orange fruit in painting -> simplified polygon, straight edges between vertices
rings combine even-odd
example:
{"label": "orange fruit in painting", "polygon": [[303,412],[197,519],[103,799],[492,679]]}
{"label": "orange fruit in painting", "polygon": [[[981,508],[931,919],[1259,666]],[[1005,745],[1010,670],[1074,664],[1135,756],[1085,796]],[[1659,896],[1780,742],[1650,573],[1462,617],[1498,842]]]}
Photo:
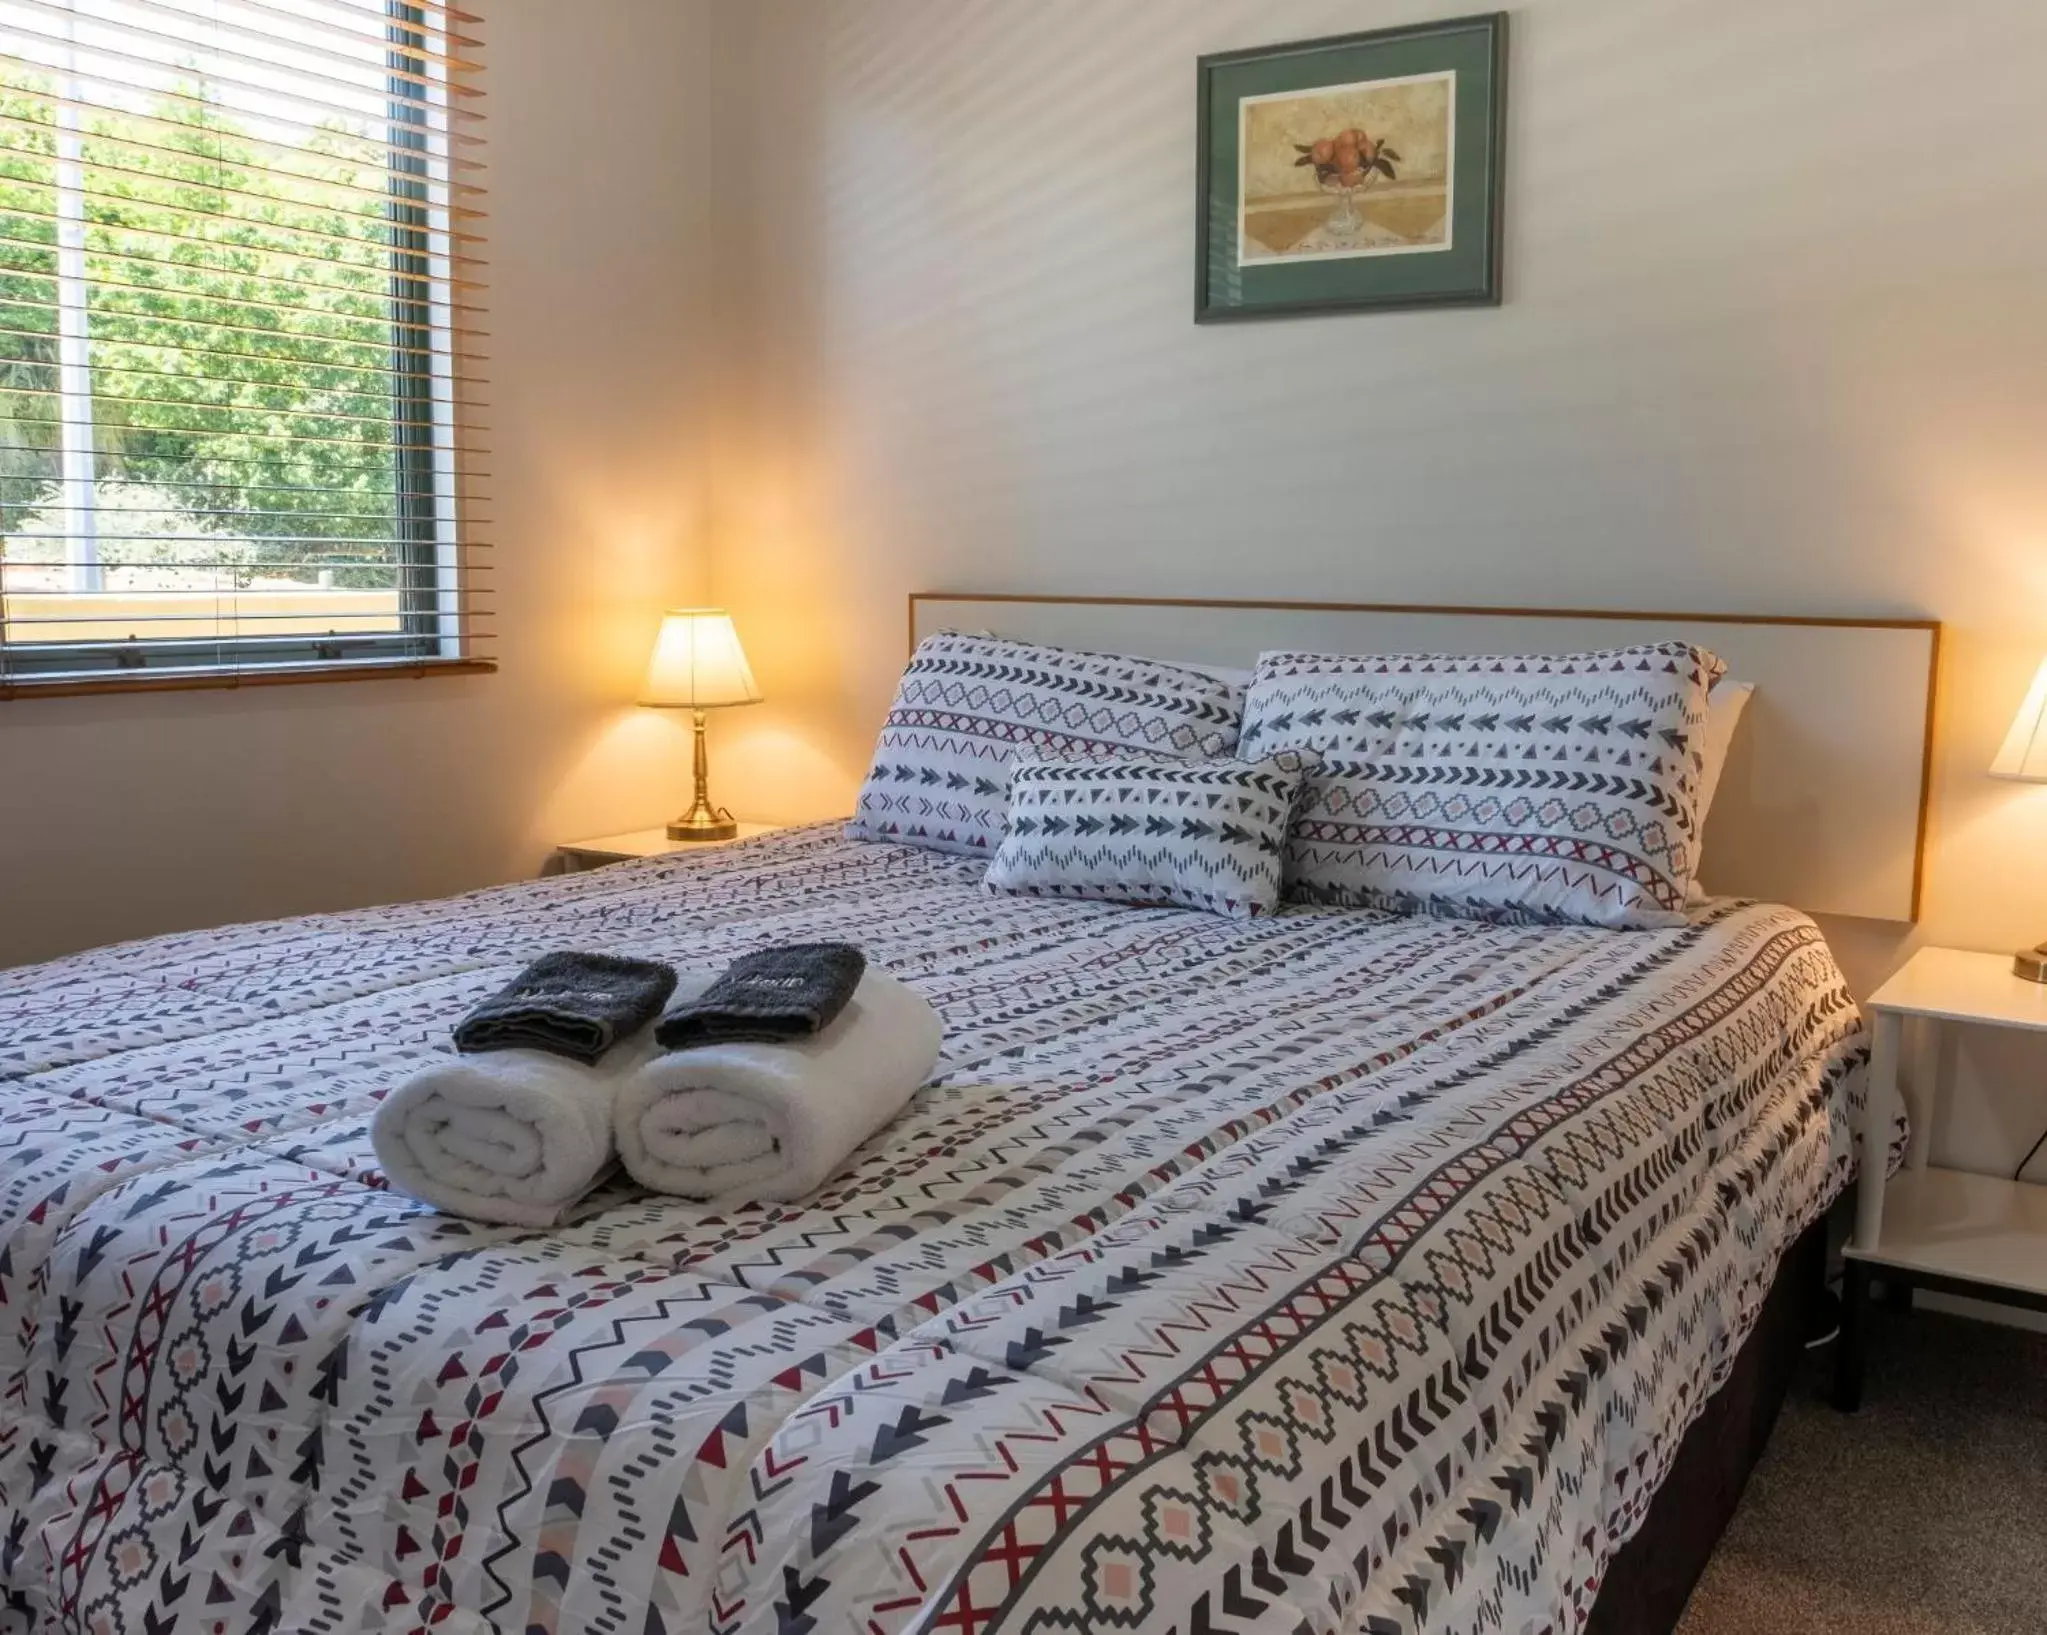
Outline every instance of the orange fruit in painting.
{"label": "orange fruit in painting", "polygon": [[1348,171],[1357,167],[1360,159],[1360,153],[1352,132],[1346,130],[1336,138],[1333,145],[1333,161],[1340,170]]}
{"label": "orange fruit in painting", "polygon": [[1353,167],[1340,172],[1338,178],[1339,184],[1346,189],[1356,188],[1365,180],[1365,174],[1362,169]]}
{"label": "orange fruit in painting", "polygon": [[1361,129],[1354,129],[1346,134],[1354,138],[1362,160],[1369,163],[1376,154],[1377,146],[1371,138]]}
{"label": "orange fruit in painting", "polygon": [[1334,141],[1325,138],[1315,142],[1310,149],[1310,157],[1317,166],[1326,166],[1332,162],[1334,150]]}

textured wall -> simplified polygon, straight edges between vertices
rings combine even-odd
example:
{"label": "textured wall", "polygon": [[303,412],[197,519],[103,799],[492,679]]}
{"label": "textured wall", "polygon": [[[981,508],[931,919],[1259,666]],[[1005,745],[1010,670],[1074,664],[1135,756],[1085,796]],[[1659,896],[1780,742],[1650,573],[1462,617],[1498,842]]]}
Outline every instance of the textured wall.
{"label": "textured wall", "polygon": [[[2037,141],[2038,86],[2047,82],[2047,8],[2032,0],[1804,0],[1795,8],[1667,0],[1533,0],[1514,11],[1506,306],[1496,310],[1347,316],[1198,329],[1190,322],[1194,55],[1465,8],[1300,0],[610,0],[492,0],[492,413],[505,671],[492,679],[0,705],[0,962],[173,926],[426,893],[528,872],[552,837],[654,820],[676,801],[682,766],[673,725],[625,705],[660,602],[710,593],[733,604],[772,703],[714,724],[723,796],[752,816],[804,816],[845,809],[902,654],[904,592],[919,588],[1333,596],[1939,615],[1951,624],[1928,932],[1990,948],[2047,933],[2047,792],[1999,786],[1980,773],[2047,633],[2047,145]],[[1865,985],[1899,946],[1885,928],[1829,927]]]}
{"label": "textured wall", "polygon": [[710,391],[709,193],[677,155],[703,151],[710,116],[707,0],[616,0],[572,8],[551,0],[494,0],[488,10],[491,339],[485,343],[492,499],[502,672],[492,677],[0,703],[0,965],[170,928],[436,894],[533,872],[553,839],[649,822],[679,802],[687,749],[669,721],[627,708],[662,603],[702,594],[702,417]]}
{"label": "textured wall", "polygon": [[[1998,950],[2047,935],[2047,791],[1995,783],[1983,772],[2047,638],[2047,152],[2038,135],[2047,17],[2040,0],[1823,0],[1730,6],[1703,0],[1526,0],[1512,18],[1505,304],[1501,309],[1341,316],[1196,329],[1190,318],[1195,55],[1466,11],[1468,6],[1303,0],[783,0],[724,12],[723,130],[735,145],[732,276],[757,320],[737,334],[719,461],[712,588],[739,616],[772,703],[724,725],[726,788],[761,815],[810,815],[847,808],[904,650],[903,594],[915,588],[1439,601],[1938,616],[1949,624],[1924,938]],[[2011,1164],[2047,1118],[2040,1054],[1990,1039],[1963,1052],[1963,1094],[1939,1135],[1943,1155],[1993,1170]],[[1897,927],[1835,920],[1825,927],[1853,982],[1866,993],[1911,944]]]}
{"label": "textured wall", "polygon": [[[2009,0],[1938,9],[1909,0],[1821,0],[1731,7],[1700,0],[1530,0],[1512,13],[1506,305],[1498,309],[1300,318],[1197,329],[1190,320],[1195,55],[1468,9],[1310,0],[857,0],[783,0],[745,12],[721,125],[746,159],[747,285],[758,312],[722,456],[713,589],[736,609],[775,703],[729,725],[728,784],[764,812],[845,808],[903,651],[903,593],[916,588],[1325,597],[1939,616],[1951,624],[1929,930],[1992,948],[2047,933],[2047,796],[1981,774],[2047,636],[2047,151],[2034,133],[2047,64],[2047,5]],[[1894,954],[1891,932],[1831,927],[1860,981]]]}

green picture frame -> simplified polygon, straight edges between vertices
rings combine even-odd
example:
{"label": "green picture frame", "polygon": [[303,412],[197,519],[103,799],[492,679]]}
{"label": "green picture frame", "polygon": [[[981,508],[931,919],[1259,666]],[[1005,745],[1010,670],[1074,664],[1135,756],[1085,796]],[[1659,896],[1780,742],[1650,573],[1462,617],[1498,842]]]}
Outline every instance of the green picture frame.
{"label": "green picture frame", "polygon": [[1200,323],[1323,312],[1492,304],[1500,302],[1508,14],[1497,12],[1314,40],[1204,55],[1197,62],[1198,157],[1195,319]]}

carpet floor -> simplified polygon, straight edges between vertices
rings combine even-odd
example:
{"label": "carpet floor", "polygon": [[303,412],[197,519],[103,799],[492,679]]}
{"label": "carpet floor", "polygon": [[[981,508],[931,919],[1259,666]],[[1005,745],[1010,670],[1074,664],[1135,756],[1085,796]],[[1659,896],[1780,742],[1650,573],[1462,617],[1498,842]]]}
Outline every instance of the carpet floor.
{"label": "carpet floor", "polygon": [[1824,1401],[1832,1352],[1817,1353],[1783,1412],[1735,1516],[1689,1604],[1677,1635],[2036,1635],[2047,1627],[2047,1336],[1930,1312],[1879,1311],[1875,1313],[1864,1409],[1857,1416],[1840,1416]]}

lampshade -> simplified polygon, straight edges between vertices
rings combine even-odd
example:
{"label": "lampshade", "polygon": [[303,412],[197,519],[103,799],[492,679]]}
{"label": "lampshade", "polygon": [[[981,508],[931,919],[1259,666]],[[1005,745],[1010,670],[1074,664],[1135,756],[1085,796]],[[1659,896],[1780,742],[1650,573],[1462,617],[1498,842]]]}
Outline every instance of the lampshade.
{"label": "lampshade", "polygon": [[639,699],[643,705],[702,709],[755,703],[762,700],[729,614],[719,609],[682,609],[665,613]]}
{"label": "lampshade", "polygon": [[2027,782],[2047,782],[2047,659],[2043,661],[1990,769],[1993,775]]}

